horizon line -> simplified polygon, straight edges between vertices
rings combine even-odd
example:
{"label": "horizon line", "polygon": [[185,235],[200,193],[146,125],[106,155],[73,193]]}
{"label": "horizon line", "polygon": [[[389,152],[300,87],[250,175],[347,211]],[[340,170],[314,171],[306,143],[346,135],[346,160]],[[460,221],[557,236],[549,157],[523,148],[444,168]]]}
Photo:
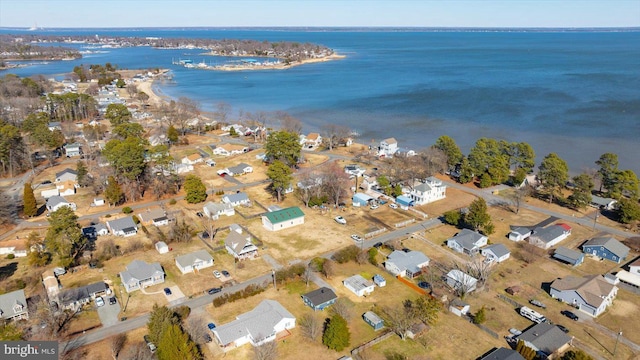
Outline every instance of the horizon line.
{"label": "horizon line", "polygon": [[38,26],[34,29],[28,26],[0,26],[0,30],[10,29],[21,30],[54,30],[71,29],[80,30],[84,29],[88,30],[111,29],[401,29],[454,30],[458,29],[463,30],[475,29],[486,30],[507,30],[511,29],[524,30],[582,30],[605,29],[635,29],[640,30],[640,25],[632,26],[570,26],[566,27],[560,26],[496,26],[492,27],[484,26],[397,26],[387,25],[353,26],[349,25],[313,26],[294,25],[288,26],[246,26],[239,25],[235,26],[118,26],[96,27],[54,27]]}

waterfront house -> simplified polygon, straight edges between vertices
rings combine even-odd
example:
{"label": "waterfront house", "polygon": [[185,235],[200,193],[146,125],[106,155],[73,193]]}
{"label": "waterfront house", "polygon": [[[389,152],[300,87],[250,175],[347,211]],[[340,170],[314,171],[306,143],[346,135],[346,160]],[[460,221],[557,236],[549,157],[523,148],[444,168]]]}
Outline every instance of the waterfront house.
{"label": "waterfront house", "polygon": [[378,316],[378,315],[371,311],[368,311],[363,314],[363,320],[372,327],[375,331],[382,329],[384,326],[384,320]]}
{"label": "waterfront house", "polygon": [[235,144],[231,144],[227,143],[228,144],[223,144],[216,146],[213,150],[213,155],[228,156],[246,153],[248,150],[247,146]]}
{"label": "waterfront house", "polygon": [[594,317],[596,317],[606,310],[607,307],[612,304],[617,294],[618,288],[609,282],[601,275],[589,275],[582,277],[569,276],[555,280],[551,283],[550,290],[550,297],[563,301]]}
{"label": "waterfront house", "polygon": [[230,231],[225,240],[225,247],[228,253],[232,255],[238,260],[251,259],[258,257],[258,247],[252,243],[251,236],[242,233],[242,229],[238,227],[241,232],[235,231]]}
{"label": "waterfront house", "polygon": [[64,197],[57,195],[56,196],[52,196],[47,199],[46,204],[46,209],[50,212],[54,212],[63,207],[68,207],[74,211],[76,210],[76,204],[72,202],[67,201]]}
{"label": "waterfront house", "polygon": [[126,270],[119,273],[120,278],[125,289],[128,292],[134,291],[139,289],[157,284],[164,283],[164,272],[160,264],[157,262],[149,264],[140,260],[133,260],[126,268]]}
{"label": "waterfront house", "polygon": [[212,330],[217,343],[226,351],[236,348],[249,343],[253,346],[258,346],[275,340],[279,334],[295,328],[296,318],[279,303],[273,300],[263,300],[257,307],[246,313],[237,316],[235,320],[229,323],[218,326]]}
{"label": "waterfront house", "polygon": [[465,293],[467,293],[475,290],[478,280],[471,276],[457,269],[453,269],[447,273],[446,277],[446,281],[448,285],[452,288],[456,290],[461,290]]}
{"label": "waterfront house", "polygon": [[566,224],[555,224],[543,228],[539,227],[535,228],[533,232],[528,239],[529,243],[544,249],[548,249],[553,246],[557,244],[568,237],[571,233],[571,227]]}
{"label": "waterfront house", "polygon": [[24,291],[23,289],[18,290],[0,295],[0,319],[9,321],[14,320],[29,319],[28,308],[27,303]]}
{"label": "waterfront house", "polygon": [[276,231],[285,229],[304,224],[304,219],[305,215],[299,207],[295,206],[280,210],[266,213],[262,215],[262,223],[264,227],[268,230],[272,231]]}
{"label": "waterfront house", "polygon": [[235,215],[235,211],[233,205],[231,204],[207,202],[203,207],[203,211],[206,216],[216,221],[221,215],[230,216]]}
{"label": "waterfront house", "polygon": [[67,181],[77,182],[77,173],[76,171],[69,168],[65,168],[65,169],[55,174],[55,183],[61,183]]}
{"label": "waterfront house", "polygon": [[127,216],[119,219],[111,220],[106,222],[106,225],[113,235],[124,237],[132,236],[136,234],[138,229],[136,224],[131,216]]}
{"label": "waterfront house", "polygon": [[413,188],[408,196],[415,202],[416,205],[422,205],[430,203],[439,200],[446,198],[446,185],[443,184],[442,181],[434,177],[430,177],[425,180],[424,184],[423,182]]}
{"label": "waterfront house", "polygon": [[522,241],[526,239],[532,234],[532,230],[528,228],[524,227],[517,227],[512,229],[508,236],[509,240],[517,242]]}
{"label": "waterfront house", "polygon": [[560,328],[547,322],[542,322],[531,327],[517,337],[518,341],[522,340],[525,346],[534,350],[540,358],[546,359],[551,358],[558,358],[554,355],[560,354],[569,349],[572,337],[563,332]]}
{"label": "waterfront house", "polygon": [[320,288],[305,294],[301,295],[303,302],[314,310],[323,310],[327,307],[335,303],[337,299],[337,296],[333,290],[327,287],[322,287]]}
{"label": "waterfront house", "polygon": [[221,199],[224,204],[230,204],[235,207],[241,205],[249,205],[251,201],[250,200],[247,194],[248,193],[240,192],[239,192],[231,194],[225,195]]}
{"label": "waterfront house", "polygon": [[487,237],[477,232],[467,229],[462,229],[459,233],[455,234],[452,238],[447,239],[447,246],[457,252],[469,255],[477,254],[481,247],[486,245],[488,241]]}
{"label": "waterfront house", "polygon": [[303,149],[308,150],[314,150],[319,147],[322,143],[322,137],[320,134],[316,133],[310,133],[304,138]]}
{"label": "waterfront house", "polygon": [[510,257],[510,252],[506,246],[502,244],[492,244],[481,249],[481,254],[486,257],[485,261],[499,263],[506,260]]}
{"label": "waterfront house", "polygon": [[584,253],[577,251],[561,246],[554,250],[553,258],[554,258],[575,266],[581,265],[584,260]]}
{"label": "waterfront house", "polygon": [[181,164],[195,165],[204,161],[200,153],[193,153],[181,159]]}
{"label": "waterfront house", "polygon": [[343,285],[348,289],[359,297],[366,296],[372,293],[374,290],[375,285],[370,281],[365,279],[361,275],[357,274],[343,280]]}
{"label": "waterfront house", "polygon": [[398,148],[398,144],[396,139],[394,138],[389,138],[381,141],[379,146],[378,149],[378,153],[377,155],[381,157],[391,157],[397,152]]}
{"label": "waterfront house", "polygon": [[605,236],[603,237],[596,237],[589,240],[582,245],[582,249],[585,254],[589,254],[593,256],[619,263],[626,259],[630,249],[619,241],[610,236]]}
{"label": "waterfront house", "polygon": [[412,279],[421,274],[423,269],[427,267],[429,264],[430,259],[425,255],[418,251],[411,251],[407,252],[395,250],[387,258],[385,262],[385,269],[395,276],[404,277]]}
{"label": "waterfront house", "polygon": [[176,257],[175,260],[176,265],[183,274],[196,272],[204,268],[212,267],[214,262],[213,257],[205,250],[199,250],[194,252]]}

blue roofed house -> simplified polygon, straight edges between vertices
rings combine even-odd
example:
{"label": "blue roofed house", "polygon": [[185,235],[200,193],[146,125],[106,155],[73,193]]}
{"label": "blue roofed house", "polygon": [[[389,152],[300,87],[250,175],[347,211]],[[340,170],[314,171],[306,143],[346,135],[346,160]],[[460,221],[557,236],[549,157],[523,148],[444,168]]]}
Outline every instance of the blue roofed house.
{"label": "blue roofed house", "polygon": [[157,262],[149,264],[140,260],[133,260],[126,268],[126,270],[119,273],[119,276],[126,291],[129,292],[157,284],[164,283],[164,272],[160,264]]}
{"label": "blue roofed house", "polygon": [[415,204],[414,200],[404,195],[403,195],[396,197],[396,204],[400,206],[401,209],[408,210],[409,206],[414,206]]}
{"label": "blue roofed house", "polygon": [[506,260],[510,257],[510,252],[506,246],[502,244],[492,244],[481,249],[481,254],[486,257],[485,261],[491,262],[495,262],[499,263]]}
{"label": "blue roofed house", "polygon": [[322,310],[336,302],[337,296],[333,290],[327,287],[322,287],[320,288],[305,294],[301,295],[302,298],[305,304],[310,307],[314,310]]}
{"label": "blue roofed house", "polygon": [[628,255],[630,249],[619,241],[611,237],[596,237],[589,240],[582,245],[583,252],[594,256],[612,261],[620,264]]}
{"label": "blue roofed house", "polygon": [[234,206],[245,205],[246,205],[250,204],[250,200],[247,194],[243,192],[237,192],[237,193],[225,195],[222,198],[222,202],[226,204],[230,204]]}
{"label": "blue roofed house", "polygon": [[561,246],[560,246],[554,251],[553,258],[554,258],[575,266],[581,265],[584,260],[584,253]]}
{"label": "blue roofed house", "polygon": [[352,204],[354,207],[367,206],[374,200],[374,198],[364,193],[355,193],[352,198]]}
{"label": "blue roofed house", "polygon": [[458,233],[451,238],[447,239],[447,246],[456,251],[462,253],[470,255],[477,254],[481,247],[486,245],[488,241],[487,237],[477,232],[467,229],[463,229]]}
{"label": "blue roofed house", "polygon": [[406,277],[410,279],[420,275],[422,273],[422,269],[428,266],[430,259],[422,253],[418,251],[403,252],[395,250],[387,258],[385,262],[385,269],[396,276],[402,277]]}
{"label": "blue roofed house", "polygon": [[274,231],[285,229],[299,225],[304,224],[304,214],[299,207],[290,207],[284,209],[265,213],[262,217],[262,224],[267,230]]}

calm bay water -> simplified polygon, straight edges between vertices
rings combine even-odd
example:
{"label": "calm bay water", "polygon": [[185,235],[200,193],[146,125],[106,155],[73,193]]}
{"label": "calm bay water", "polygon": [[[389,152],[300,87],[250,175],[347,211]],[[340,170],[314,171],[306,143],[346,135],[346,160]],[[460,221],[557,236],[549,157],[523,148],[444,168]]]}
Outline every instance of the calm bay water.
{"label": "calm bay water", "polygon": [[[226,38],[308,42],[323,44],[346,56],[343,60],[307,65],[280,71],[219,72],[182,68],[171,64],[171,59],[188,58],[196,62],[217,63],[220,59],[199,55],[197,50],[159,50],[148,48],[105,49],[106,53],[90,54],[78,61],[63,61],[13,70],[17,75],[58,74],[70,71],[75,65],[110,62],[124,68],[162,67],[172,69],[174,82],[156,84],[158,91],[173,98],[184,96],[200,101],[203,110],[213,110],[216,103],[226,101],[237,111],[285,111],[299,118],[305,125],[305,131],[317,130],[325,123],[345,124],[360,133],[359,142],[369,143],[393,136],[404,146],[418,149],[430,146],[442,134],[454,137],[465,153],[480,136],[514,141],[526,141],[534,147],[539,159],[551,152],[556,152],[569,163],[572,173],[596,167],[594,163],[604,151],[618,153],[622,168],[630,168],[640,175],[640,32],[446,32],[410,31],[302,31],[194,29],[74,30],[46,31],[42,34],[59,34]],[[5,29],[1,33],[16,33]]]}

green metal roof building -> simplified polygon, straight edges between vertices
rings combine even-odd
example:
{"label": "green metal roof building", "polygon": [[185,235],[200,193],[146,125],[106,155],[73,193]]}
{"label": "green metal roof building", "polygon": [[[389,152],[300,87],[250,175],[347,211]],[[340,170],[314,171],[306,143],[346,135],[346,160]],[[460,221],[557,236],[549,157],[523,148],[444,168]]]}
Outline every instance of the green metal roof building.
{"label": "green metal roof building", "polygon": [[284,229],[303,224],[305,215],[299,207],[290,207],[284,209],[266,213],[262,217],[262,222],[264,227],[272,231],[276,231]]}

